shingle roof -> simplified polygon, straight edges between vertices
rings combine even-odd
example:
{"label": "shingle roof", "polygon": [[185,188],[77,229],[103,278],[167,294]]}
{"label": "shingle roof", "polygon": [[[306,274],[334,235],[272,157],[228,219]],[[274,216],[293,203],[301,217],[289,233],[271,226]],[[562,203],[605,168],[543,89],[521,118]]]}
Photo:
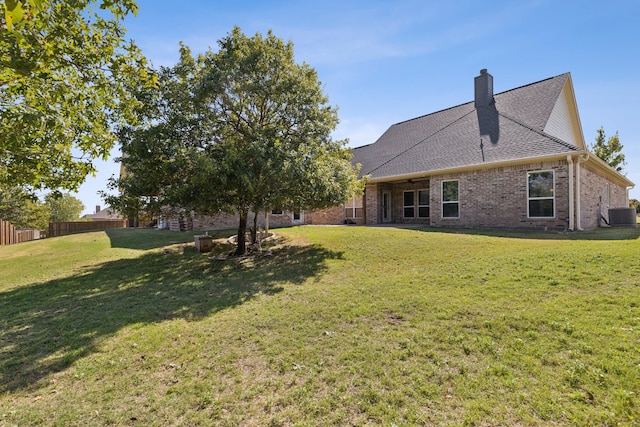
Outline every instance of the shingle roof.
{"label": "shingle roof", "polygon": [[569,76],[567,73],[494,95],[495,103],[487,107],[474,108],[474,101],[393,125],[373,144],[354,149],[354,162],[362,165],[362,173],[376,179],[457,168],[579,151],[579,148],[543,132],[543,130]]}

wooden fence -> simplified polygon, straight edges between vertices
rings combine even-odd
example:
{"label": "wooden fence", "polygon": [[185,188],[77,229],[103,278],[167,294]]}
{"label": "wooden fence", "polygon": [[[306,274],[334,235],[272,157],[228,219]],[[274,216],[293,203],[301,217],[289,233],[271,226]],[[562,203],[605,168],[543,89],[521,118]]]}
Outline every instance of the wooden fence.
{"label": "wooden fence", "polygon": [[7,245],[40,239],[40,231],[33,229],[16,229],[14,225],[9,222],[0,219],[0,245]]}
{"label": "wooden fence", "polygon": [[49,223],[49,230],[48,237],[54,237],[83,232],[90,231],[114,228],[122,228],[126,227],[126,220],[102,220],[98,221],[85,221],[63,222],[55,222]]}

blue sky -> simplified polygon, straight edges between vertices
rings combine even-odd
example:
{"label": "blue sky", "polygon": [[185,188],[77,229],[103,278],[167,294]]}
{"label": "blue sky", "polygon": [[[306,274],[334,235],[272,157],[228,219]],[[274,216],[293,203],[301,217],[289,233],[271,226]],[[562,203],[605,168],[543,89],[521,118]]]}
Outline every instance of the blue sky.
{"label": "blue sky", "polygon": [[[237,25],[247,34],[265,33],[270,29],[280,38],[293,42],[297,61],[306,62],[316,69],[332,105],[338,105],[341,122],[334,134],[337,139],[348,138],[353,147],[372,143],[392,124],[470,101],[473,97],[473,79],[483,67],[494,76],[494,89],[496,93],[567,72],[571,73],[586,142],[593,142],[597,129],[603,126],[608,137],[618,130],[627,160],[624,172],[638,186],[630,191],[630,198],[640,198],[640,0],[583,1],[529,0],[480,2],[475,0],[427,1],[400,0],[388,1],[229,1],[195,0],[180,2],[164,0],[138,0],[140,10],[137,17],[126,19],[127,37],[133,39],[155,66],[171,66],[178,60],[178,45],[181,40],[196,53],[218,47],[216,42]],[[92,213],[97,205],[103,204],[96,192],[105,189],[107,179],[118,172],[118,165],[111,161],[97,164],[100,171],[96,177],[88,179],[77,196],[86,205],[85,213]]]}

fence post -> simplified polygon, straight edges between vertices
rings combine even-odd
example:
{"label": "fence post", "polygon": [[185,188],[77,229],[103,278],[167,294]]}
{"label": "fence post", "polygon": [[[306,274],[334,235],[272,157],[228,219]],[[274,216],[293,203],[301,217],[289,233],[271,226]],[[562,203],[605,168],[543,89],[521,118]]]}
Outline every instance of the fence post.
{"label": "fence post", "polygon": [[104,220],[102,221],[82,221],[60,222],[53,222],[49,223],[49,237],[56,237],[71,234],[82,232],[107,229],[112,228],[126,228],[126,220]]}
{"label": "fence post", "polygon": [[15,227],[10,222],[0,219],[0,245],[7,245],[11,244],[16,243],[16,236]]}

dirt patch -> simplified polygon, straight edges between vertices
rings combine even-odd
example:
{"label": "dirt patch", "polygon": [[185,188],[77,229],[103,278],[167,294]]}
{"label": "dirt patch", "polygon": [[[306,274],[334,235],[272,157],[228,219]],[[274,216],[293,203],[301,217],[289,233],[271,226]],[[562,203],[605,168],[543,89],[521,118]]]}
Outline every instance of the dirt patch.
{"label": "dirt patch", "polygon": [[[275,239],[276,237],[275,233],[269,232],[261,232],[257,234],[257,243],[251,245],[251,235],[249,231],[248,233],[245,233],[246,251],[245,255],[236,255],[235,252],[232,252],[225,256],[225,255],[215,257],[214,259],[222,261],[227,260],[238,260],[251,257],[264,256],[269,256],[273,255],[272,250],[265,250],[262,246],[263,242]],[[233,235],[226,240],[227,243],[233,245],[237,245],[237,235]]]}
{"label": "dirt patch", "polygon": [[[262,242],[266,240],[275,238],[275,233],[271,232],[259,232],[261,233],[257,233],[257,241]],[[233,235],[227,239],[227,242],[231,244],[237,244],[237,235]],[[250,242],[251,240],[251,234],[252,233],[249,232],[245,233],[245,242]]]}

